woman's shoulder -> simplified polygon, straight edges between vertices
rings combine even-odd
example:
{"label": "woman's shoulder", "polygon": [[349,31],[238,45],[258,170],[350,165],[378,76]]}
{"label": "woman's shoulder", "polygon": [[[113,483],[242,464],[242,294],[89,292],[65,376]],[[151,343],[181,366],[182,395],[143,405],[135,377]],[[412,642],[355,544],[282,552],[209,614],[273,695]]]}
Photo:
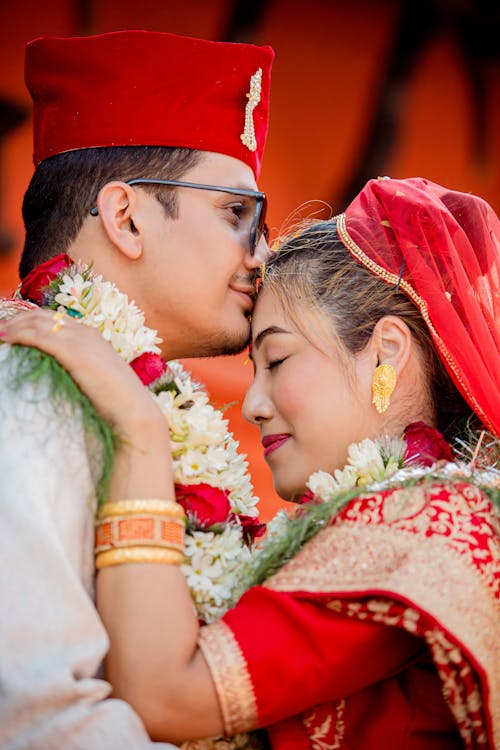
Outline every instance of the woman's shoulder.
{"label": "woman's shoulder", "polygon": [[487,494],[478,486],[468,481],[422,481],[412,486],[393,488],[357,497],[348,504],[329,527],[323,529],[283,568],[266,585],[283,590],[314,591],[318,593],[386,592],[391,591],[406,597],[418,583],[424,595],[428,587],[436,588],[436,581],[453,581],[459,590],[461,581],[467,580],[474,590],[479,581],[492,598],[498,597],[500,580],[498,540],[498,513]]}
{"label": "woman's shoulder", "polygon": [[406,485],[389,487],[381,490],[360,495],[349,503],[338,516],[338,520],[369,522],[394,523],[404,519],[415,518],[424,514],[429,518],[435,513],[453,513],[468,514],[493,512],[494,508],[493,504],[481,482],[473,477],[467,478],[458,474],[449,478],[439,477],[426,477],[420,481]]}
{"label": "woman's shoulder", "polygon": [[468,546],[482,545],[484,540],[480,541],[485,534],[493,538],[498,534],[499,514],[498,509],[483,487],[477,482],[458,477],[447,479],[426,479],[410,486],[396,487],[358,497],[351,501],[339,515],[334,524],[350,526],[354,524],[366,527],[385,529],[392,532],[429,537],[441,537],[451,544],[455,540],[467,540]]}
{"label": "woman's shoulder", "polygon": [[396,558],[401,555],[420,556],[425,548],[437,564],[437,558],[445,560],[452,566],[457,555],[488,580],[490,585],[498,595],[500,569],[498,571],[500,518],[499,510],[487,493],[478,483],[457,479],[439,479],[423,481],[411,486],[394,488],[355,499],[340,514],[334,525],[339,536],[359,536],[367,541],[372,537],[382,556],[386,550],[392,549]]}

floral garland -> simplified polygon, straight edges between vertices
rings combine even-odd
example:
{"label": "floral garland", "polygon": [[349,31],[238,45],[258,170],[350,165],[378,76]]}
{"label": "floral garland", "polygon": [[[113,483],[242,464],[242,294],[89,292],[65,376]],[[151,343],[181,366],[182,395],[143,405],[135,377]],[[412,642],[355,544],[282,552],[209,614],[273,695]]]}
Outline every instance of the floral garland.
{"label": "floral garland", "polygon": [[422,422],[414,422],[406,428],[401,438],[366,439],[348,447],[348,459],[345,467],[330,474],[323,471],[313,472],[306,484],[308,491],[299,499],[300,506],[294,517],[280,510],[268,524],[266,538],[252,557],[238,572],[239,583],[233,605],[246,589],[262,583],[295,556],[305,544],[334,519],[337,514],[352,500],[362,495],[428,482],[446,482],[451,481],[470,482],[480,487],[491,498],[495,513],[500,505],[500,448],[498,440],[484,432],[477,437],[475,447],[459,440],[463,461],[457,458],[440,432]]}
{"label": "floral garland", "polygon": [[241,563],[250,559],[254,539],[264,533],[265,527],[258,522],[257,501],[248,475],[246,459],[238,453],[238,444],[228,430],[228,421],[210,404],[206,392],[191,380],[189,375],[177,361],[166,362],[161,358],[157,333],[145,325],[144,315],[128,297],[86,265],[75,263],[66,255],[60,255],[38,267],[26,278],[20,289],[20,295],[39,305],[65,313],[87,326],[98,329],[114,349],[135,371],[168,421],[177,502],[183,506],[187,516],[185,558],[182,569],[186,577],[198,618],[207,623],[217,620],[226,610],[234,595],[235,573]]}
{"label": "floral garland", "polygon": [[[410,481],[415,483],[423,479],[440,478],[474,481],[490,495],[493,501],[497,501],[500,488],[500,471],[497,466],[499,449],[498,440],[491,436],[484,446],[481,459],[479,454],[486,432],[480,433],[474,450],[463,441],[458,442],[471,453],[469,461],[457,460],[449,444],[438,430],[418,420],[405,428],[402,438],[384,438],[376,440],[367,439],[348,447],[348,462],[342,471],[335,471],[333,476],[321,471],[313,473],[306,484],[315,497],[324,502],[334,500],[344,491],[357,490],[376,492],[401,486]],[[488,464],[488,450],[493,460]]]}

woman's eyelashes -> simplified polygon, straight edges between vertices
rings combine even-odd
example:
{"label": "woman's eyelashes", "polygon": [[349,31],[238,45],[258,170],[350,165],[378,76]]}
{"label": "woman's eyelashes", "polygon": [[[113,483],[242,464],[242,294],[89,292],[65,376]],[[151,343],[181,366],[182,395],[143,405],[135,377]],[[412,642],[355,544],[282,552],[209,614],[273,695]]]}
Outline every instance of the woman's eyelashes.
{"label": "woman's eyelashes", "polygon": [[271,370],[275,369],[281,365],[287,358],[288,357],[281,357],[283,358],[279,358],[269,361],[267,366],[266,368],[267,370]]}

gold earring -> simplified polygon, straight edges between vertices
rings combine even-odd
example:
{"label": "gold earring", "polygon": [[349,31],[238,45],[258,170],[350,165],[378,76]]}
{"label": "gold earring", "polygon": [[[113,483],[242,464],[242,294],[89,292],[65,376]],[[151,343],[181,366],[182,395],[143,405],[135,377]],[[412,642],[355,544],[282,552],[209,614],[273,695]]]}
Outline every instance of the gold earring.
{"label": "gold earring", "polygon": [[396,381],[396,372],[393,366],[389,364],[382,364],[377,366],[373,374],[372,383],[372,391],[373,397],[372,402],[379,413],[381,414],[385,412],[389,406],[390,402],[390,397],[395,389]]}

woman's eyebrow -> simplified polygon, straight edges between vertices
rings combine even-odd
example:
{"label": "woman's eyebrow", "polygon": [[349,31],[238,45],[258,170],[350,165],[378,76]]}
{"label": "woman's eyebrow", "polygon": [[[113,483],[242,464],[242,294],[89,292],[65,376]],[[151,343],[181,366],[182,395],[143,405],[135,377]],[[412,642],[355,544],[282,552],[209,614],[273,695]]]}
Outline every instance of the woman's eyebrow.
{"label": "woman's eyebrow", "polygon": [[287,334],[291,332],[283,329],[278,326],[273,325],[266,328],[259,332],[253,341],[253,348],[258,349],[262,343],[265,338],[269,335],[279,333],[283,333]]}

